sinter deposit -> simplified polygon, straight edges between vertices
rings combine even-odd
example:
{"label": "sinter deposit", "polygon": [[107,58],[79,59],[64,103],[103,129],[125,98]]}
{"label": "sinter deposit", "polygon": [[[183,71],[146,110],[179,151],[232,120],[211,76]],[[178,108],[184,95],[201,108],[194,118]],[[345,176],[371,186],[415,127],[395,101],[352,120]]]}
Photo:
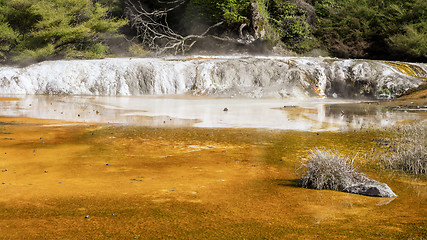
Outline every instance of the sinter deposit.
{"label": "sinter deposit", "polygon": [[266,97],[300,97],[311,96],[356,98],[364,96],[377,98],[390,97],[420,85],[427,76],[427,64],[417,63],[404,63],[364,60],[348,60],[314,57],[196,57],[185,59],[149,58],[123,58],[92,60],[51,61],[36,64],[21,68],[15,67],[0,67],[0,94],[64,94],[87,95],[137,95],[186,94],[233,97],[231,96]]}

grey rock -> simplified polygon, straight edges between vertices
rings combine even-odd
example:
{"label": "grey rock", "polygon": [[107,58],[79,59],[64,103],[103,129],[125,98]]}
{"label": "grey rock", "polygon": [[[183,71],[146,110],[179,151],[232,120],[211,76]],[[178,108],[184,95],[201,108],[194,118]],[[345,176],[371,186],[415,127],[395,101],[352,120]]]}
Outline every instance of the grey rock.
{"label": "grey rock", "polygon": [[347,192],[357,194],[376,197],[397,197],[397,196],[391,189],[387,184],[373,180],[371,181],[366,183],[362,183],[354,184],[344,189],[343,192]]}

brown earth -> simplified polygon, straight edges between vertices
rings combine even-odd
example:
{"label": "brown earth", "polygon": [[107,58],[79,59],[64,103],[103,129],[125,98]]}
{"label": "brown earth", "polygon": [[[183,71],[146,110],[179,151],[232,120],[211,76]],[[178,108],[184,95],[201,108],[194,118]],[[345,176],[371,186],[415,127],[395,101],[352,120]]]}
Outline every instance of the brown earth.
{"label": "brown earth", "polygon": [[388,184],[399,197],[395,199],[369,197],[332,191],[322,191],[298,188],[296,184],[298,177],[295,171],[299,160],[307,156],[314,147],[332,147],[343,153],[362,153],[376,145],[371,140],[384,133],[363,131],[342,133],[331,132],[264,131],[241,129],[156,128],[111,125],[89,125],[37,119],[0,117],[0,184],[0,239],[230,239],[340,239],[344,238],[357,239],[375,238],[384,239],[421,239],[427,237],[427,182],[403,175],[366,169],[369,176]]}

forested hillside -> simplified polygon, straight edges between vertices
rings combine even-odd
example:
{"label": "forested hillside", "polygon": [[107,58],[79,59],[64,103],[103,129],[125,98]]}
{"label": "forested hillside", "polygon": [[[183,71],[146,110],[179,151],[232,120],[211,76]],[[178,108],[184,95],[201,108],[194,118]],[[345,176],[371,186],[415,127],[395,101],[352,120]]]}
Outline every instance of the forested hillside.
{"label": "forested hillside", "polygon": [[99,58],[109,56],[124,56],[149,54],[223,53],[291,54],[332,56],[346,58],[367,58],[425,62],[427,58],[427,1],[422,0],[227,0],[43,0],[0,0],[0,62],[42,61],[47,59],[70,58]]}

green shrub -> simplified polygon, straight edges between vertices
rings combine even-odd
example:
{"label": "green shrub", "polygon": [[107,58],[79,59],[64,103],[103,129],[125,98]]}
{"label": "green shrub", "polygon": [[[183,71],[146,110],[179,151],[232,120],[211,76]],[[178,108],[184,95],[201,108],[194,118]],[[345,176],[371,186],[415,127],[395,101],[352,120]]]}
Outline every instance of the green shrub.
{"label": "green shrub", "polygon": [[295,4],[288,1],[271,0],[269,4],[268,9],[270,13],[270,21],[276,30],[280,37],[282,42],[284,43],[293,50],[299,52],[304,52],[311,49],[311,41],[309,40],[311,37],[310,25],[308,24],[305,11],[297,7]]}
{"label": "green shrub", "polygon": [[22,50],[24,51],[18,52],[14,55],[13,60],[17,62],[22,62],[41,61],[47,59],[48,57],[53,55],[55,52],[54,46],[51,44],[49,44],[43,47],[34,49],[35,50],[27,49]]}
{"label": "green shrub", "polygon": [[240,23],[249,23],[249,9],[250,1],[248,0],[226,0],[222,3],[218,4],[220,8],[223,12],[223,17],[228,24]]}
{"label": "green shrub", "polygon": [[148,50],[144,49],[142,45],[140,44],[134,44],[136,43],[129,45],[129,50],[128,50],[131,55],[134,56],[138,57],[147,55],[149,52]]}

